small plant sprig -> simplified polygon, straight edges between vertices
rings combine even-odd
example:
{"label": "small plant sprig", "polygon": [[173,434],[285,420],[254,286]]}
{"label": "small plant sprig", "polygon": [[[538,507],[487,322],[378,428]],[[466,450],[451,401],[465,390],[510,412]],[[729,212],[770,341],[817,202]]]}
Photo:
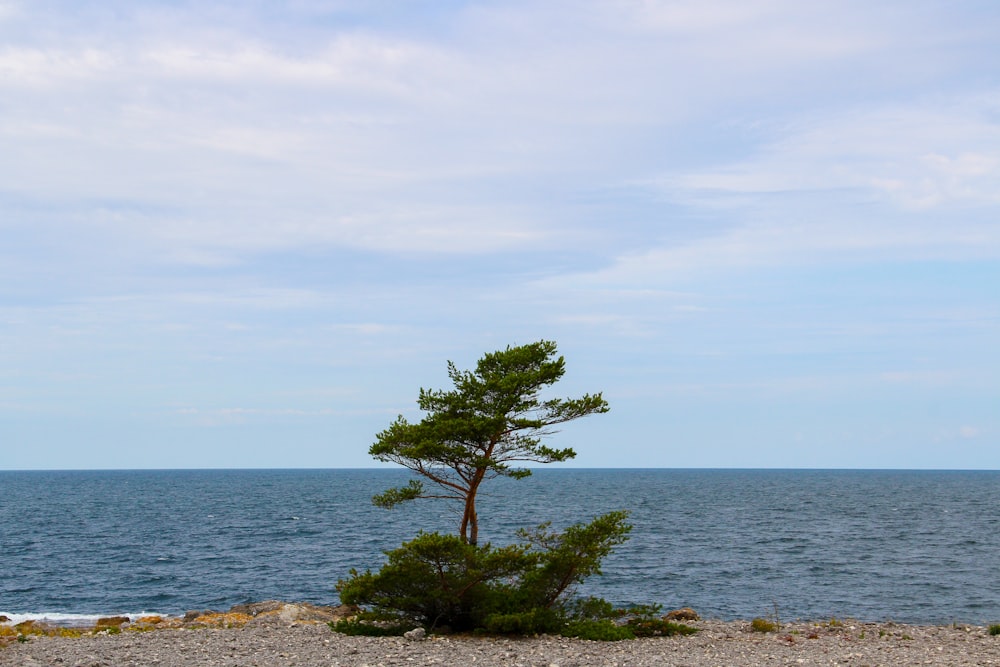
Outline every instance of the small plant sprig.
{"label": "small plant sprig", "polygon": [[988,628],[988,634],[991,636],[996,636],[1000,635],[1000,624],[991,624]]}
{"label": "small plant sprig", "polygon": [[759,617],[751,620],[750,628],[752,632],[768,633],[777,631],[778,626],[774,621]]}
{"label": "small plant sprig", "polygon": [[780,618],[779,609],[776,601],[773,601],[773,613],[770,618],[757,617],[751,621],[750,628],[752,632],[763,632],[761,633],[774,632],[780,630],[782,626]]}

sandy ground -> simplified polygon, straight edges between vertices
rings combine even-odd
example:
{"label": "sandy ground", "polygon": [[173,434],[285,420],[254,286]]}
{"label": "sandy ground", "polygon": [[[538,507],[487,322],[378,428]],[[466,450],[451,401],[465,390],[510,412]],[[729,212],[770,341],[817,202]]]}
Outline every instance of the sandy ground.
{"label": "sandy ground", "polygon": [[771,665],[849,665],[854,667],[936,665],[1000,665],[1000,636],[990,636],[986,628],[973,626],[913,626],[888,623],[866,624],[853,622],[791,623],[772,633],[751,632],[747,622],[691,621],[701,632],[692,636],[609,642],[595,642],[549,637],[523,639],[448,637],[432,637],[425,639],[347,637],[333,632],[322,623],[289,623],[273,618],[230,629],[166,629],[144,632],[124,630],[116,634],[100,634],[77,637],[34,637],[22,642],[10,641],[0,648],[0,665],[23,667],[51,666],[72,667],[156,666],[161,667],[225,666],[375,666],[454,665],[529,667],[635,666],[720,667]]}

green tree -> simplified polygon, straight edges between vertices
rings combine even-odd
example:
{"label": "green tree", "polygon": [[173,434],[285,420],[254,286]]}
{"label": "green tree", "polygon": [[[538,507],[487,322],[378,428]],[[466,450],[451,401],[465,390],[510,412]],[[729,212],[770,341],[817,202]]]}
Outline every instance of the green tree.
{"label": "green tree", "polygon": [[432,629],[443,626],[459,632],[483,628],[493,632],[521,634],[561,631],[570,619],[581,620],[584,615],[573,604],[610,606],[602,600],[577,601],[571,596],[575,586],[591,576],[600,574],[600,561],[626,540],[631,527],[626,521],[628,512],[618,511],[602,515],[587,524],[575,524],[560,532],[550,532],[548,524],[518,533],[522,543],[500,547],[471,545],[454,534],[422,533],[399,548],[386,552],[388,562],[377,572],[351,570],[349,579],[339,581],[337,587],[341,602],[371,607],[374,617],[406,627],[416,624]]}
{"label": "green tree", "polygon": [[564,358],[556,356],[557,348],[554,342],[544,340],[486,354],[478,362],[474,371],[460,370],[449,360],[448,373],[455,388],[449,391],[420,389],[417,406],[428,414],[418,423],[410,423],[401,415],[385,430],[379,433],[369,452],[376,460],[396,463],[414,471],[436,487],[428,491],[421,480],[411,480],[407,486],[390,489],[372,499],[376,505],[387,507],[418,498],[444,498],[462,502],[463,510],[458,534],[465,543],[477,545],[479,529],[475,498],[483,481],[501,476],[520,479],[532,473],[518,464],[559,462],[576,457],[572,448],[552,449],[541,442],[543,438],[555,432],[554,426],[591,414],[607,412],[609,406],[600,393],[574,399],[540,398],[542,390],[556,383],[565,373]]}
{"label": "green tree", "polygon": [[495,549],[489,546],[479,547],[468,544],[455,535],[422,532],[395,550],[385,552],[388,558],[387,563],[376,573],[351,571],[350,579],[338,581],[337,589],[342,603],[370,606],[379,618],[414,623],[429,628],[444,625],[455,630],[469,630],[479,626],[498,601],[497,587],[504,588],[504,582],[532,567],[534,560],[523,546],[511,546]]}
{"label": "green tree", "polygon": [[529,548],[532,553],[540,554],[539,566],[523,577],[520,590],[530,593],[530,606],[550,608],[565,598],[565,593],[591,576],[602,574],[600,567],[604,558],[611,554],[614,548],[627,540],[632,528],[627,522],[628,512],[620,509],[597,517],[587,524],[578,523],[568,527],[561,532],[550,531],[551,523],[545,523],[534,529],[519,529],[518,534],[523,546]]}

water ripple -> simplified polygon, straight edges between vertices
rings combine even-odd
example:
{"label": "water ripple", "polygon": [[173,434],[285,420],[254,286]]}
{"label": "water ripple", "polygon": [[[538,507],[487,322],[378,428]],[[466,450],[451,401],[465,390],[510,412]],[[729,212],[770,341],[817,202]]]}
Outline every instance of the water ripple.
{"label": "water ripple", "polygon": [[[522,482],[498,481],[481,500],[482,538],[498,544],[511,540],[516,528],[551,520],[557,528],[613,509],[631,509],[634,528],[631,539],[605,562],[604,574],[581,589],[616,603],[659,602],[669,607],[691,605],[710,616],[733,618],[767,614],[777,603],[784,617],[819,618],[835,615],[917,622],[994,622],[1000,618],[1000,586],[994,583],[1000,560],[1000,473],[920,472],[545,470]],[[332,471],[0,472],[0,531],[3,541],[0,577],[0,611],[89,613],[150,609],[168,613],[270,598],[336,602],[334,584],[352,568],[377,568],[384,560],[383,552],[412,537],[417,529],[453,531],[458,519],[452,507],[439,503],[414,504],[391,512],[372,507],[370,495],[406,481],[403,470]]]}

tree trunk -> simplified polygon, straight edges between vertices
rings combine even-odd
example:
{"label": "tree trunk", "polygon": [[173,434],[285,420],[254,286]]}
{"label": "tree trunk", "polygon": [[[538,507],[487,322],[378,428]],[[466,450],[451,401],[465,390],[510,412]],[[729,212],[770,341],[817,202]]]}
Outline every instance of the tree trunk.
{"label": "tree trunk", "polygon": [[464,511],[460,531],[462,539],[467,543],[476,546],[478,539],[478,519],[475,507],[475,489],[470,489],[466,497]]}
{"label": "tree trunk", "polygon": [[463,540],[467,543],[476,546],[478,542],[478,517],[475,504],[478,487],[485,475],[485,470],[478,470],[466,491],[465,505],[461,528],[461,535]]}
{"label": "tree trunk", "polygon": [[473,500],[473,506],[471,510],[471,517],[470,532],[469,543],[473,546],[477,546],[478,540],[478,517],[475,511]]}

